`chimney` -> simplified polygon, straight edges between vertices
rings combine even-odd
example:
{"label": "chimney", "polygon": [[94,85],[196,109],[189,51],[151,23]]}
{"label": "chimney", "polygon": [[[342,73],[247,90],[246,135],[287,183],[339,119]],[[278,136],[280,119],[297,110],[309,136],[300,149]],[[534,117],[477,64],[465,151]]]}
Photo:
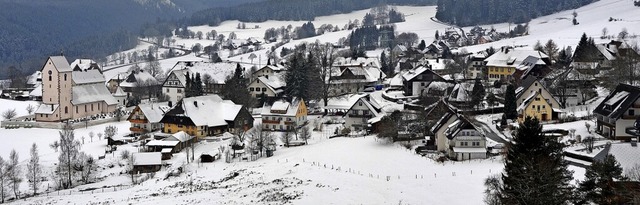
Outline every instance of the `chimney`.
{"label": "chimney", "polygon": [[168,101],[168,106],[170,107],[174,107],[172,105],[172,101]]}
{"label": "chimney", "polygon": [[194,106],[197,107],[198,107],[198,105],[197,101],[194,101]]}

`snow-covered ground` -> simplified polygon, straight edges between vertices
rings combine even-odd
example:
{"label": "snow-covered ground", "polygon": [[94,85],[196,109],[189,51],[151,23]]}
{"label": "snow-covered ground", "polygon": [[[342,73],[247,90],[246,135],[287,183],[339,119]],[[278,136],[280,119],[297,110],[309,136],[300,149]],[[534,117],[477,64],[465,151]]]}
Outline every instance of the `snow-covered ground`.
{"label": "snow-covered ground", "polygon": [[[33,101],[21,101],[6,99],[0,99],[0,113],[5,111],[9,109],[15,109],[16,113],[17,113],[17,117],[22,116],[28,115],[28,112],[26,108],[30,105],[34,106],[35,107],[34,111],[36,110],[39,105],[39,102]],[[3,120],[5,119],[0,119]]]}

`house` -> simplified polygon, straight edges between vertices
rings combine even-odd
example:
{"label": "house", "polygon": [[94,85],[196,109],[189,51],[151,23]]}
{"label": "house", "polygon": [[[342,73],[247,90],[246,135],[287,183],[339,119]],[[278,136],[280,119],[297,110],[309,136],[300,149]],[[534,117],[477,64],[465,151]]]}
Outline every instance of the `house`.
{"label": "house", "polygon": [[633,86],[625,84],[619,84],[614,91],[613,91],[595,108],[593,112],[597,119],[596,124],[596,131],[607,138],[621,140],[628,140],[634,136],[634,133],[629,132],[634,126],[635,121],[640,117],[640,87]]}
{"label": "house", "polygon": [[527,116],[538,118],[542,122],[544,122],[558,119],[560,113],[562,112],[560,103],[557,100],[541,82],[537,77],[529,76],[522,83],[515,91],[516,93],[516,103],[518,106],[517,110],[518,114],[518,120],[522,123]]}
{"label": "house", "polygon": [[174,104],[182,99],[185,95],[185,91],[187,84],[187,75],[193,78],[199,73],[203,82],[204,94],[219,94],[224,87],[225,81],[228,77],[233,75],[237,67],[241,65],[237,63],[225,62],[215,63],[207,62],[202,60],[200,61],[178,61],[170,70],[166,80],[162,84],[162,94],[169,96],[169,101]]}
{"label": "house", "polygon": [[133,97],[135,93],[141,95],[137,97],[144,98],[155,97],[157,93],[153,93],[154,87],[159,87],[160,85],[156,78],[149,73],[145,71],[141,69],[137,71],[131,71],[127,76],[124,81],[120,82],[119,86],[126,93],[127,99]]}
{"label": "house", "polygon": [[329,74],[328,82],[331,86],[329,92],[333,95],[341,95],[351,93],[355,93],[363,91],[366,87],[372,87],[381,82],[386,76],[380,69],[380,61],[376,58],[344,58],[340,57],[335,59],[334,63]]}
{"label": "house", "polygon": [[163,124],[163,133],[168,133],[172,134],[183,131],[190,135],[200,138],[211,136],[219,135],[225,132],[240,132],[245,131],[253,126],[253,118],[249,112],[244,106],[236,104],[228,100],[223,100],[217,95],[207,95],[194,97],[184,98],[180,101],[170,110],[165,114],[161,121]]}
{"label": "house", "polygon": [[290,101],[282,100],[275,101],[272,105],[265,104],[262,109],[262,130],[293,130],[299,128],[307,123],[307,108],[303,99],[298,98],[294,98]]}
{"label": "house", "polygon": [[363,131],[370,131],[370,125],[369,120],[378,117],[382,117],[381,111],[381,107],[368,93],[367,95],[360,97],[349,109],[344,116],[345,122],[344,126],[356,132]]}
{"label": "house", "polygon": [[154,103],[140,104],[135,107],[127,119],[131,124],[130,131],[139,134],[157,131],[162,129],[162,124],[160,121],[164,115],[170,108],[165,101],[165,103]]}
{"label": "house", "polygon": [[130,172],[137,173],[145,173],[156,172],[160,170],[161,168],[161,157],[162,159],[161,153],[157,152],[149,152],[147,153],[135,153],[132,155],[133,159],[133,168]]}
{"label": "house", "polygon": [[480,51],[480,52],[473,54],[470,59],[471,60],[471,64],[469,68],[467,70],[466,79],[486,79],[487,75],[485,74],[486,70],[486,63],[485,61],[488,56],[488,53],[484,51]]}
{"label": "house", "polygon": [[251,82],[248,87],[249,93],[259,99],[264,98],[263,101],[269,101],[279,97],[284,93],[284,89],[287,84],[284,82],[282,74],[275,74],[272,76],[268,75],[266,76],[262,76],[258,77]]}
{"label": "house", "polygon": [[449,106],[448,110],[432,128],[431,131],[435,137],[435,143],[437,151],[446,153],[449,158],[460,161],[474,159],[483,159],[487,157],[486,142],[486,138],[483,131],[474,125],[464,116],[456,112],[455,108]]}
{"label": "house", "polygon": [[174,70],[170,72],[162,86],[162,93],[167,96],[168,96],[169,100],[172,104],[177,102],[181,100],[185,96],[186,82],[186,76],[190,74],[189,70],[185,69],[181,70]]}
{"label": "house", "polygon": [[107,82],[107,86],[109,90],[111,93],[115,93],[117,88],[118,86],[119,88],[120,83],[127,79],[129,73],[125,72],[121,72],[119,73],[118,73],[110,79]]}
{"label": "house", "polygon": [[472,93],[475,83],[475,81],[471,80],[473,81],[466,81],[455,84],[448,97],[448,101],[450,104],[455,106],[459,108],[473,108],[474,105],[469,104],[472,100]]}
{"label": "house", "polygon": [[609,42],[601,44],[595,44],[597,52],[591,54],[594,56],[589,58],[581,56],[574,56],[574,60],[570,66],[581,70],[590,70],[611,69],[613,66],[613,62],[617,60],[618,58],[627,56],[638,55],[626,41],[621,41],[613,40]]}
{"label": "house", "polygon": [[551,80],[554,89],[551,89],[552,93],[558,100],[563,107],[573,107],[584,104],[588,100],[593,98],[597,96],[595,84],[596,79],[588,76],[579,71],[575,68],[570,68],[559,75],[549,76],[545,77]]}
{"label": "house", "polygon": [[[541,52],[533,50],[527,50],[515,49],[511,47],[503,47],[502,49],[484,60],[487,71],[487,78],[490,84],[496,81],[509,81],[513,80],[513,74],[518,70],[534,69],[532,67],[546,67],[550,61],[548,56]],[[527,61],[524,60],[530,57]]]}
{"label": "house", "polygon": [[271,77],[282,76],[283,75],[277,75],[286,71],[286,69],[284,66],[276,64],[277,65],[267,65],[252,73],[252,79],[254,79],[260,77],[267,77],[267,78]]}
{"label": "house", "polygon": [[404,90],[404,96],[420,96],[425,88],[429,86],[430,83],[435,82],[443,82],[446,80],[439,75],[433,72],[429,67],[425,66],[420,66],[416,68],[408,71],[407,71],[402,74],[402,78]]}
{"label": "house", "polygon": [[103,114],[112,113],[116,110],[118,103],[109,91],[105,85],[105,79],[99,66],[91,61],[76,60],[70,65],[64,56],[50,56],[42,67],[42,103],[35,112],[36,121],[41,122],[59,122]]}

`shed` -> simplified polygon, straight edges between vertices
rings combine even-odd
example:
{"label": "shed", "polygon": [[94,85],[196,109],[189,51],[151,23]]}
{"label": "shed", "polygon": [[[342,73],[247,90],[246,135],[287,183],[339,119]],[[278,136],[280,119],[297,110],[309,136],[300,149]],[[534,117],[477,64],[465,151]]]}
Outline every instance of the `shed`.
{"label": "shed", "polygon": [[161,157],[162,159],[161,153],[157,152],[148,152],[146,153],[134,153],[133,156],[133,166],[134,166],[132,171],[135,173],[143,173],[156,172],[160,170],[161,166]]}

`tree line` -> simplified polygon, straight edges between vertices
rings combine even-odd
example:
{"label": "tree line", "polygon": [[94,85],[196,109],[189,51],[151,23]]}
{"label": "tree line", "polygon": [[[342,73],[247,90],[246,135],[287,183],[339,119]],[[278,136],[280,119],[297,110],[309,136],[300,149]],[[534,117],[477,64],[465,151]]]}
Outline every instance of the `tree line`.
{"label": "tree line", "polygon": [[460,26],[470,26],[482,24],[489,24],[506,22],[519,23],[525,23],[536,17],[547,15],[560,11],[574,9],[596,1],[597,0],[477,0],[471,1],[449,0],[437,0],[437,7],[436,18],[441,21],[454,24]]}
{"label": "tree line", "polygon": [[201,25],[206,24],[215,26],[226,20],[237,20],[245,22],[263,22],[269,20],[283,20],[310,21],[319,16],[347,13],[352,11],[365,9],[375,7],[382,3],[397,5],[431,5],[435,3],[435,0],[389,0],[382,2],[378,0],[362,0],[358,1],[350,0],[271,0],[262,2],[250,3],[233,7],[225,8],[215,8],[203,10],[195,13],[183,23],[190,25]]}

